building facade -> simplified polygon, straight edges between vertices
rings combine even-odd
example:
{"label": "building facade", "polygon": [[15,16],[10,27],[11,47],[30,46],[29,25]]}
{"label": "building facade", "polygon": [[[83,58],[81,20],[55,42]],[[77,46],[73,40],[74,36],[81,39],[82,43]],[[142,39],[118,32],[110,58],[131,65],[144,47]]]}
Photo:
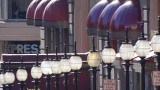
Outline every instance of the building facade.
{"label": "building facade", "polygon": [[1,32],[0,38],[1,36],[0,43],[0,53],[15,53],[19,54],[30,53],[37,53],[41,50],[39,48],[40,46],[40,32],[38,27],[35,27],[26,25],[25,19],[26,15],[26,10],[31,1],[32,0],[23,0],[25,1],[17,0],[0,0],[0,34]]}
{"label": "building facade", "polygon": [[[67,8],[69,12],[68,19],[68,26],[66,27],[48,27],[44,26],[36,27],[32,25],[26,25],[26,20],[25,22],[26,14],[26,13],[28,6],[32,0],[0,0],[0,37],[1,53],[36,53],[40,50],[42,54],[46,51],[44,50],[46,45],[49,47],[50,53],[54,53],[55,52],[54,47],[56,45],[60,46],[59,51],[61,54],[63,51],[63,44],[67,44],[68,48],[68,52],[73,52],[73,42],[76,41],[77,43],[77,49],[79,53],[84,53],[89,51],[92,45],[91,40],[91,35],[88,34],[86,28],[87,17],[90,11],[100,0],[67,0],[75,3],[71,4],[71,7]],[[158,0],[136,0],[140,2],[140,9],[141,13],[140,14],[143,21],[145,21],[144,28],[145,26],[145,33],[149,40],[150,40],[154,33],[158,28],[158,20],[157,16],[160,15],[160,5],[159,7],[160,1]],[[112,73],[115,75],[112,77],[117,79],[117,90],[124,90],[124,73],[125,69],[121,65],[122,62],[118,59],[115,63],[115,68]],[[138,63],[135,63],[131,70],[133,70],[133,73],[129,73],[133,75],[133,77],[130,82],[132,87],[131,90],[140,90],[139,77],[140,79],[140,67]],[[149,68],[147,68],[146,78],[148,82],[146,86],[147,90],[154,90],[155,87],[152,85],[151,80],[151,71],[155,69],[155,62],[151,62],[153,63],[147,63],[147,64]],[[96,46],[99,51],[102,51],[104,46],[105,46],[105,38],[100,37],[96,35]],[[103,88],[103,77],[100,77],[97,85],[98,90]],[[121,41],[118,40],[118,43],[114,46],[117,51],[121,44]],[[106,75],[105,69],[103,69],[101,73],[100,71],[100,75]],[[11,49],[16,48],[16,51]],[[100,68],[101,69],[102,69],[102,64]],[[8,48],[6,49],[2,50],[4,49],[2,48]],[[123,0],[126,1],[130,1],[128,0]],[[111,1],[113,0],[108,0]]]}

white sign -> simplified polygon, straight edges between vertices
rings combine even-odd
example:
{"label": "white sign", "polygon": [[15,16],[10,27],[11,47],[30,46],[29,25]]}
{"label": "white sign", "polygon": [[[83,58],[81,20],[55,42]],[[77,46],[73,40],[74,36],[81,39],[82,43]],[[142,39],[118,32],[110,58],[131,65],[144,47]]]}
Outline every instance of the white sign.
{"label": "white sign", "polygon": [[113,79],[104,79],[103,86],[103,90],[116,90],[116,81]]}
{"label": "white sign", "polygon": [[152,77],[153,85],[156,86],[160,86],[160,71],[153,71],[152,73]]}

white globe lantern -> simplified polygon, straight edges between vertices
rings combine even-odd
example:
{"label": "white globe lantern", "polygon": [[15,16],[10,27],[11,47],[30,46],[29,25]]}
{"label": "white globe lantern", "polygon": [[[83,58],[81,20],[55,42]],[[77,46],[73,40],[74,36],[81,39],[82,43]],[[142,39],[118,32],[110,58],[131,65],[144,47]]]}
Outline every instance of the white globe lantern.
{"label": "white globe lantern", "polygon": [[60,65],[61,72],[66,73],[71,71],[69,60],[70,59],[63,58],[62,60],[61,58]]}
{"label": "white globe lantern", "polygon": [[44,60],[41,64],[41,70],[43,74],[48,75],[52,74],[51,65],[52,61],[50,60]]}
{"label": "white globe lantern", "polygon": [[87,61],[90,67],[98,67],[99,66],[101,61],[101,57],[99,53],[100,52],[95,51],[91,51],[91,53],[90,51],[87,57]]}
{"label": "white globe lantern", "polygon": [[132,44],[128,43],[123,43],[120,48],[119,52],[122,59],[123,60],[131,60],[133,58],[135,51],[134,53],[134,48]]}
{"label": "white globe lantern", "polygon": [[37,79],[41,78],[42,74],[41,67],[37,66],[33,66],[31,70],[31,75],[33,79]]}
{"label": "white globe lantern", "polygon": [[17,70],[16,75],[17,79],[20,81],[25,81],[27,79],[28,75],[26,70],[22,68],[21,68]]}
{"label": "white globe lantern", "polygon": [[6,75],[2,73],[1,75],[0,73],[0,83],[3,85],[7,84],[6,83],[5,76]]}
{"label": "white globe lantern", "polygon": [[72,56],[71,55],[70,61],[69,59],[71,69],[74,70],[79,70],[82,66],[82,60],[80,56],[76,55]]}
{"label": "white globe lantern", "polygon": [[151,40],[151,46],[153,50],[155,53],[159,53],[160,51],[160,35],[158,33],[156,36],[155,34]]}
{"label": "white globe lantern", "polygon": [[4,76],[5,80],[7,84],[12,84],[15,80],[15,76],[13,72],[6,72]]}
{"label": "white globe lantern", "polygon": [[53,74],[60,74],[61,72],[60,65],[60,61],[53,61],[51,67]]}
{"label": "white globe lantern", "polygon": [[141,57],[145,57],[149,54],[150,50],[150,46],[149,41],[141,39],[139,40],[138,40],[135,46],[135,50],[138,56]]}
{"label": "white globe lantern", "polygon": [[111,63],[111,64],[115,61],[116,57],[116,54],[114,49],[112,48],[104,48],[102,52],[102,58],[103,62],[107,64]]}

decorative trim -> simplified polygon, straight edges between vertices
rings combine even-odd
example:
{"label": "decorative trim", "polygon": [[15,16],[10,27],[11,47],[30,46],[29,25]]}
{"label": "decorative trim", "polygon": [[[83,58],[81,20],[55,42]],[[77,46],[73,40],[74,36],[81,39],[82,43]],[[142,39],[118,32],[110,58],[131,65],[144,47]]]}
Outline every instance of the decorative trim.
{"label": "decorative trim", "polygon": [[87,29],[87,34],[90,36],[97,36],[97,28],[87,28],[86,31]]}
{"label": "decorative trim", "polygon": [[55,21],[43,20],[42,22],[42,26],[48,28],[53,28],[51,27],[58,28],[67,28],[68,26],[68,21],[67,20],[61,21]]}
{"label": "decorative trim", "polygon": [[[112,31],[114,30],[110,31],[110,35],[112,40],[124,40],[125,38],[125,31]],[[138,36],[139,38],[141,33],[140,30],[128,30],[128,36],[129,40],[134,40],[138,39]]]}
{"label": "decorative trim", "polygon": [[34,20],[32,19],[26,19],[26,24],[29,25],[34,25]]}
{"label": "decorative trim", "polygon": [[42,26],[42,20],[40,19],[34,19],[34,26]]}
{"label": "decorative trim", "polygon": [[105,29],[97,29],[98,35],[100,37],[106,37],[107,35],[107,31],[109,30]]}

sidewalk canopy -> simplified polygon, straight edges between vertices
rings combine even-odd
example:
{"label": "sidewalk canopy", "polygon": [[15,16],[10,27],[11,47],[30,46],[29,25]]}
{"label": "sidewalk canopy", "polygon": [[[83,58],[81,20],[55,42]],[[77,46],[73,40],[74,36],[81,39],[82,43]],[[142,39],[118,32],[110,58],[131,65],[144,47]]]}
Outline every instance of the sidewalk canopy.
{"label": "sidewalk canopy", "polygon": [[68,4],[67,0],[51,0],[46,7],[43,14],[42,21],[43,19],[42,24],[42,26],[45,27],[59,27],[64,28],[68,27]]}
{"label": "sidewalk canopy", "polygon": [[34,19],[34,25],[37,26],[42,26],[42,18],[44,10],[47,5],[50,1],[51,0],[42,0],[38,5],[36,9],[35,8]]}
{"label": "sidewalk canopy", "polygon": [[86,24],[87,28],[87,33],[90,35],[97,35],[97,29],[98,19],[103,9],[107,6],[108,2],[107,0],[102,0],[96,4],[90,11],[88,15]]}
{"label": "sidewalk canopy", "polygon": [[26,21],[27,25],[34,25],[34,13],[36,8],[40,1],[41,0],[33,0],[30,4],[27,9],[26,16]]}

